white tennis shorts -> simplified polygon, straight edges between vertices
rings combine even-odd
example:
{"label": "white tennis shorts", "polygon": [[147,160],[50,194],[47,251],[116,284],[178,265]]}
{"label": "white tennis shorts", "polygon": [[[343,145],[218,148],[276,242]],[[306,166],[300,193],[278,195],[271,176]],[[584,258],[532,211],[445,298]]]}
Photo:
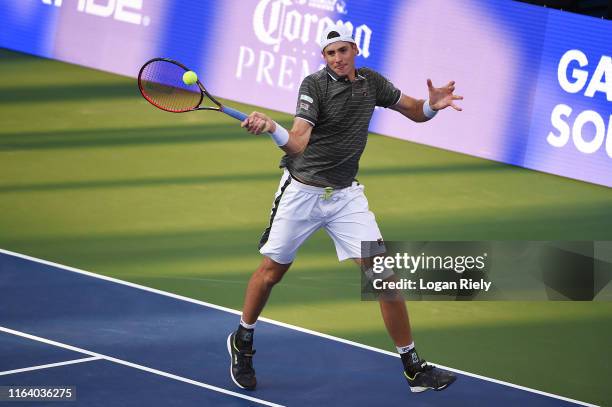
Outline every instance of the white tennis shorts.
{"label": "white tennis shorts", "polygon": [[326,196],[325,189],[304,184],[297,181],[285,170],[276,193],[271,215],[270,225],[263,234],[260,244],[260,253],[281,264],[291,263],[295,258],[297,251],[307,238],[320,228],[324,228],[334,242],[339,261],[351,258],[362,258],[361,241],[381,242],[380,251],[369,253],[365,257],[383,253],[382,237],[373,213],[369,210],[368,202],[364,194],[364,186],[354,182],[351,186],[333,191],[330,196]]}

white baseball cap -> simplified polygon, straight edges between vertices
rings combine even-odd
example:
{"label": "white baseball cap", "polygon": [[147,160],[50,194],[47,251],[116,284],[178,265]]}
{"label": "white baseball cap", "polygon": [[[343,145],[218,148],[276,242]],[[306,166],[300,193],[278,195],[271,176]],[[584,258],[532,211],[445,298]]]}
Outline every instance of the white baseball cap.
{"label": "white baseball cap", "polygon": [[323,32],[321,36],[320,42],[321,50],[323,50],[329,45],[336,42],[343,41],[352,43],[356,44],[355,40],[353,39],[349,30],[345,26],[336,24],[327,27]]}

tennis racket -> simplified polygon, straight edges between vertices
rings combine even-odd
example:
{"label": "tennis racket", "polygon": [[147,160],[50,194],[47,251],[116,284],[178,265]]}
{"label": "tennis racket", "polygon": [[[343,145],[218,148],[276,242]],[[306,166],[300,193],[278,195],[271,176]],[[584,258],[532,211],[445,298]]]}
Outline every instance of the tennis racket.
{"label": "tennis racket", "polygon": [[[183,74],[189,70],[186,66],[176,61],[165,58],[155,58],[146,62],[139,71],[138,78],[138,86],[143,97],[154,106],[165,111],[176,113],[180,113],[199,110],[210,110],[222,112],[242,122],[248,115],[224,105],[212,96],[198,79],[195,84],[189,85],[183,81]],[[216,106],[201,106],[205,95]]]}

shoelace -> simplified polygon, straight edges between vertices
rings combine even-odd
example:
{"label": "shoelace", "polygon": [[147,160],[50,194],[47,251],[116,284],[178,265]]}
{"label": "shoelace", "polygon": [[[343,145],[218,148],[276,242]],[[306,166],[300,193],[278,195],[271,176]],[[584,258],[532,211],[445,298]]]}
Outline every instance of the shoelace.
{"label": "shoelace", "polygon": [[416,378],[416,376],[420,374],[421,373],[433,370],[435,366],[428,364],[425,360],[421,360],[421,363],[419,367],[419,370],[412,373],[410,374],[412,375],[411,379]]}

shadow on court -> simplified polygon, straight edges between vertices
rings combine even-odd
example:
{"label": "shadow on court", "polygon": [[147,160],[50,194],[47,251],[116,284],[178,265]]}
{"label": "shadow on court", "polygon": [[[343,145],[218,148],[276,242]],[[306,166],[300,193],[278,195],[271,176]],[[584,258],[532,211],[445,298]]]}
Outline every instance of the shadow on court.
{"label": "shadow on court", "polygon": [[86,148],[114,147],[148,145],[156,145],[190,143],[203,143],[247,139],[249,135],[236,129],[236,123],[217,125],[202,125],[167,127],[163,128],[155,127],[133,128],[87,129],[65,130],[37,132],[24,132],[0,134],[0,151],[38,150],[55,149]]}
{"label": "shadow on court", "polygon": [[[132,188],[174,185],[178,186],[218,184],[227,183],[248,183],[254,181],[276,181],[279,177],[279,171],[274,172],[226,174],[193,176],[146,178],[94,180],[37,183],[29,184],[25,183],[0,185],[0,193],[7,193],[41,191],[82,190],[113,188]],[[414,176],[418,175],[444,173],[460,173],[498,171],[512,171],[515,167],[503,164],[491,163],[471,164],[427,165],[421,166],[396,166],[380,168],[364,168],[362,173],[367,177],[398,175],[404,174]]]}
{"label": "shadow on court", "polygon": [[136,98],[141,96],[135,82],[126,83],[74,84],[52,85],[23,87],[23,86],[3,87],[0,99],[0,105],[4,104],[11,105],[25,103],[58,102],[76,101],[86,103],[93,100],[124,98]]}
{"label": "shadow on court", "polygon": [[32,184],[17,184],[0,186],[0,193],[4,193],[40,191],[83,190],[111,188],[134,188],[176,185],[174,186],[204,185],[233,182],[248,183],[254,181],[277,181],[279,178],[279,172],[272,173],[228,174],[179,177],[130,179],[124,180],[113,179],[111,180],[99,180]]}

